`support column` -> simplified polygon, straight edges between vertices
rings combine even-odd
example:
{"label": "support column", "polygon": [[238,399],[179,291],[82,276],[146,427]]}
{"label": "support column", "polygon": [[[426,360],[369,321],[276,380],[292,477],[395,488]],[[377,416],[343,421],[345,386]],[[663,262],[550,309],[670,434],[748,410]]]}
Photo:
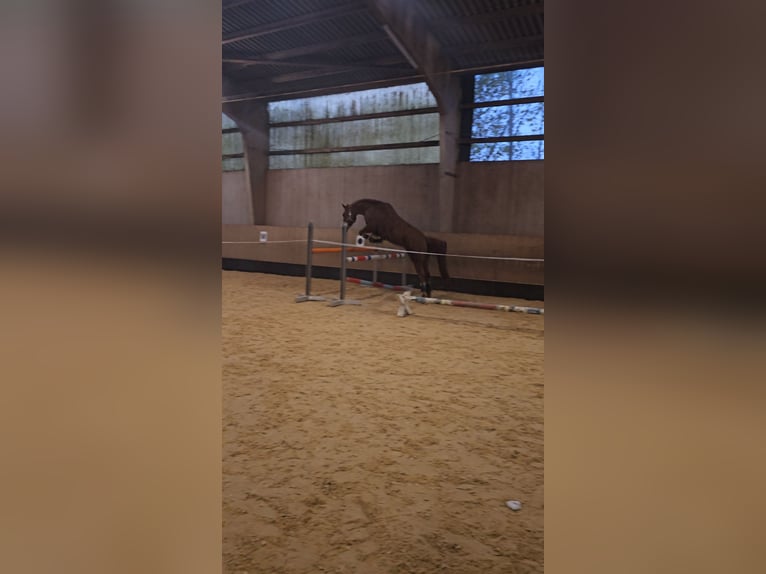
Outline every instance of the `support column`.
{"label": "support column", "polygon": [[251,193],[253,214],[253,221],[255,225],[267,225],[266,216],[267,186],[266,180],[269,163],[269,142],[268,111],[265,103],[257,102],[257,105],[250,106],[247,123],[242,131],[244,146],[245,158]]}
{"label": "support column", "polygon": [[450,232],[454,230],[456,222],[455,195],[459,151],[461,86],[459,81],[449,73],[452,68],[450,60],[440,44],[428,30],[413,2],[403,2],[399,0],[367,0],[372,11],[404,56],[424,74],[426,82],[437,100],[440,116],[440,159],[439,184],[437,196],[433,198],[433,204],[438,206],[432,220],[432,228],[442,232]]}
{"label": "support column", "polygon": [[461,125],[460,94],[460,83],[455,80],[449,83],[445,82],[441,89],[440,120],[440,155],[438,211],[439,215],[438,226],[438,232],[451,232],[455,231],[457,218],[456,203],[459,151],[459,141]]}
{"label": "support column", "polygon": [[[223,111],[235,121],[243,136],[244,158],[250,190],[252,207],[252,220],[255,225],[266,225],[266,210],[267,192],[266,179],[269,162],[269,135],[268,112],[267,104],[259,99],[241,102],[228,102],[223,104]],[[224,79],[224,91],[232,85]]]}

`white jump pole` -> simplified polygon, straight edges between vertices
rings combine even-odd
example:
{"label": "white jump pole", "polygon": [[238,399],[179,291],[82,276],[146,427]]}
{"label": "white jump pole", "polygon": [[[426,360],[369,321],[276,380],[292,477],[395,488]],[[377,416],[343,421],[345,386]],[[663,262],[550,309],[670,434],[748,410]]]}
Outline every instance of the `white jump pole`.
{"label": "white jump pole", "polygon": [[[378,260],[397,259],[403,259],[407,257],[407,253],[378,253],[369,255],[350,256],[345,259],[348,263],[359,262],[373,261],[372,280],[365,283],[365,285],[372,284],[376,284],[373,286],[381,286],[385,284],[378,282]],[[409,285],[402,285],[402,288],[411,288]],[[352,278],[346,277],[346,280],[353,282]]]}
{"label": "white jump pole", "polygon": [[411,290],[413,287],[409,285],[405,286],[392,285],[380,282],[374,281],[376,282],[356,278],[352,277],[346,277],[346,282],[354,283],[363,286],[370,287],[374,287],[396,291],[400,291]]}
{"label": "white jump pole", "polygon": [[424,304],[435,304],[491,310],[495,310],[509,312],[516,312],[532,314],[544,315],[544,308],[531,307],[512,305],[502,305],[465,301],[413,296],[412,296],[409,291],[399,295],[400,305],[397,315],[403,317],[413,313],[409,306],[409,301],[414,301]]}

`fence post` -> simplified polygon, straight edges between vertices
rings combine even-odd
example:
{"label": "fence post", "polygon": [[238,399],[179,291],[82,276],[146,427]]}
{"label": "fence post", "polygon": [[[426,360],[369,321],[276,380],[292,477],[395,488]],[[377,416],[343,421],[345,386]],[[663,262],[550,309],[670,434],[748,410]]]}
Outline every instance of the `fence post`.
{"label": "fence post", "polygon": [[305,294],[297,296],[295,302],[315,301],[325,301],[327,298],[320,296],[311,296],[311,282],[313,259],[313,222],[309,222],[307,230],[307,247],[306,270],[306,281]]}
{"label": "fence post", "polygon": [[339,298],[330,302],[328,306],[338,306],[346,304],[362,305],[360,301],[347,299],[345,298],[346,284],[346,262],[347,250],[346,248],[348,225],[344,222],[341,229],[341,255],[340,278],[340,293]]}

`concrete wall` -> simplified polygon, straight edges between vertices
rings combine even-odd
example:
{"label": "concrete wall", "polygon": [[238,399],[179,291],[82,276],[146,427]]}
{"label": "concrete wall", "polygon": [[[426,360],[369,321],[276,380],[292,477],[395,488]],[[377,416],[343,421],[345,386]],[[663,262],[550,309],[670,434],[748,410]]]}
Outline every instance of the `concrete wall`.
{"label": "concrete wall", "polygon": [[[437,164],[269,170],[266,177],[265,220],[268,226],[302,227],[311,220],[319,227],[334,227],[340,220],[341,204],[366,197],[390,201],[404,218],[425,231],[438,229],[438,214],[435,208],[439,179]],[[544,162],[540,161],[459,163],[453,233],[473,233],[544,237]],[[253,224],[250,192],[246,172],[223,172],[223,222],[230,224]]]}
{"label": "concrete wall", "polygon": [[[438,214],[435,207],[438,190],[438,164],[411,165],[287,170],[270,170],[267,176],[266,221],[269,225],[302,226],[311,220],[318,226],[331,227],[337,224],[341,211],[340,204],[365,197],[390,201],[404,218],[425,231],[438,229]],[[459,163],[453,233],[505,234],[535,237],[544,237],[544,162],[539,161]]]}
{"label": "concrete wall", "polygon": [[[316,239],[340,241],[341,204],[367,197],[390,201],[404,218],[431,235],[447,240],[449,252],[455,254],[508,257],[544,258],[544,167],[542,161],[514,162],[461,163],[458,168],[455,227],[452,233],[436,232],[439,214],[434,205],[439,183],[439,164],[274,170],[267,171],[265,207],[267,225],[253,225],[249,183],[245,172],[224,172],[223,177],[223,241],[257,241],[259,230],[269,231],[269,240],[305,239],[307,222],[314,221]],[[450,274],[456,278],[542,285],[544,281],[544,264],[538,263],[449,258]],[[252,244],[224,245],[223,257],[301,264],[305,262],[305,242],[282,244]],[[314,261],[317,266],[338,266],[338,255],[321,255]],[[402,267],[401,262],[381,262],[380,270],[398,272]],[[361,218],[351,230],[351,239],[363,225]]]}
{"label": "concrete wall", "polygon": [[266,220],[269,225],[302,227],[312,220],[317,227],[336,227],[341,224],[342,205],[363,198],[374,198],[392,203],[402,217],[423,230],[436,229],[438,215],[430,205],[431,200],[437,192],[438,182],[438,164],[433,164],[412,165],[270,170],[267,175]]}
{"label": "concrete wall", "polygon": [[222,174],[222,222],[225,224],[248,224],[252,225],[253,221],[250,188],[246,171],[224,171]]}
{"label": "concrete wall", "polygon": [[544,161],[518,161],[516,162],[476,162],[459,164],[455,205],[456,214],[454,231],[460,233],[507,234],[523,236],[544,237]]}

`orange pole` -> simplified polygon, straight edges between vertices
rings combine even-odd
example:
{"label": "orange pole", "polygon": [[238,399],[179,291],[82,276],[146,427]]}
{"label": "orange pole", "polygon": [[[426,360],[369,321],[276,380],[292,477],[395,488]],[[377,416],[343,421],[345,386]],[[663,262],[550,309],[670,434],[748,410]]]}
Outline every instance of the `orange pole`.
{"label": "orange pole", "polygon": [[[341,247],[319,247],[312,249],[312,253],[337,253],[341,252]],[[375,247],[347,247],[345,251],[358,251],[367,252],[371,250],[375,250]]]}

